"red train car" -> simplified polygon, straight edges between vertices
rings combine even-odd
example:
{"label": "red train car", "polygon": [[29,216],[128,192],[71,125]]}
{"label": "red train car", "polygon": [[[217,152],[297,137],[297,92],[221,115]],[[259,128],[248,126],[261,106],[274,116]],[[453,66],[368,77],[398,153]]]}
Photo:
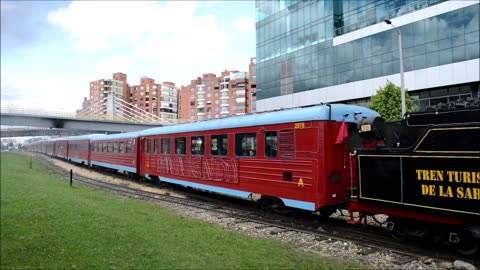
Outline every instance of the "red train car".
{"label": "red train car", "polygon": [[138,174],[138,149],[139,143],[138,132],[131,132],[127,133],[108,135],[101,135],[90,138],[91,148],[91,153],[90,162],[91,166],[101,167],[124,172],[131,174]]}
{"label": "red train car", "polygon": [[34,142],[28,145],[27,146],[27,150],[32,152],[43,153],[45,152],[43,151],[42,150],[42,146],[44,146],[44,142],[42,141],[36,141],[38,142]]}
{"label": "red train car", "polygon": [[89,135],[70,137],[66,138],[67,142],[68,150],[68,156],[67,158],[69,161],[85,165],[90,166],[90,160],[91,146],[90,142],[91,138],[98,136],[103,136],[98,134],[92,134],[94,135]]}
{"label": "red train car", "polygon": [[161,181],[169,182],[258,201],[271,207],[280,207],[285,206],[330,214],[348,198],[351,181],[350,168],[348,162],[349,148],[348,133],[356,134],[356,120],[363,117],[377,117],[378,113],[365,108],[350,105],[332,104],[249,115],[149,129],[139,133],[140,139],[139,157],[140,161],[139,174],[157,178]]}
{"label": "red train car", "polygon": [[51,139],[44,142],[45,151],[44,153],[50,156],[55,156],[55,140],[53,139]]}
{"label": "red train car", "polygon": [[65,159],[67,159],[68,153],[67,139],[65,138],[59,138],[54,140],[54,156]]}

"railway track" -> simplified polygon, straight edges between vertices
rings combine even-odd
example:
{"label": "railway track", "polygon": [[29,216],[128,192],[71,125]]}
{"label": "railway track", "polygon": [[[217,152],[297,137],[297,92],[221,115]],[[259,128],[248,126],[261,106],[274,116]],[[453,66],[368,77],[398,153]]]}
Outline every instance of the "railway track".
{"label": "railway track", "polygon": [[[263,210],[255,204],[247,201],[199,191],[166,184],[160,186],[147,182],[139,183],[145,187],[164,190],[163,194],[101,181],[93,178],[76,174],[73,179],[76,185],[78,182],[117,194],[121,196],[143,200],[168,206],[173,209],[181,207],[182,209],[189,208],[194,212],[212,215],[218,219],[230,219],[232,223],[239,226],[248,227],[264,231],[271,235],[286,234],[306,234],[316,241],[328,244],[352,242],[359,247],[357,253],[366,256],[375,253],[385,253],[392,257],[395,264],[402,265],[413,261],[448,262],[459,260],[473,264],[476,268],[480,268],[480,259],[461,256],[448,249],[433,244],[409,242],[400,242],[392,239],[388,231],[381,225],[370,222],[361,228],[350,225],[343,220],[341,214],[338,219],[332,218],[324,218],[314,215],[286,215]],[[36,154],[37,158],[47,170],[63,179],[70,179],[70,172],[54,164],[51,157]],[[101,172],[125,181],[132,181],[131,178],[118,174]],[[180,196],[171,196],[175,194]]]}

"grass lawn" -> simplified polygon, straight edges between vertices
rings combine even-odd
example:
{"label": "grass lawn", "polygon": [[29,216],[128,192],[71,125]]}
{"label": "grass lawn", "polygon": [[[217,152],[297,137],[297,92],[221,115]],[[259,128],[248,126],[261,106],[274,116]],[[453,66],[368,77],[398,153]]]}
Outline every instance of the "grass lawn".
{"label": "grass lawn", "polygon": [[69,181],[56,179],[48,174],[34,158],[33,169],[29,169],[29,158],[24,155],[2,152],[1,157],[1,269],[200,269],[357,269],[363,266],[332,262],[316,256],[295,251],[294,247],[266,240],[254,239],[235,232],[226,231],[216,226],[195,220],[179,217],[168,210],[146,202],[123,198],[101,191],[77,184],[70,188]]}

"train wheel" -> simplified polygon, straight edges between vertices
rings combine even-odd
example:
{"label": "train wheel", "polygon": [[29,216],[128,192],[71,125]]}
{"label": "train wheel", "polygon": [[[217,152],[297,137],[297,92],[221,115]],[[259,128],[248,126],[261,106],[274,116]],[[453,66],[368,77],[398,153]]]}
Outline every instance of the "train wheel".
{"label": "train wheel", "polygon": [[283,213],[281,214],[288,213],[288,210],[280,199],[272,197],[263,197],[257,202],[261,204],[262,209],[267,209],[277,213]]}
{"label": "train wheel", "polygon": [[456,251],[460,254],[467,256],[473,255],[478,252],[479,252],[480,247],[479,246],[479,242],[472,238],[467,237],[463,237],[457,245],[456,247]]}
{"label": "train wheel", "polygon": [[337,208],[336,206],[325,206],[321,208],[320,208],[318,212],[319,212],[321,216],[325,217],[329,217],[330,216],[334,213],[336,212]]}

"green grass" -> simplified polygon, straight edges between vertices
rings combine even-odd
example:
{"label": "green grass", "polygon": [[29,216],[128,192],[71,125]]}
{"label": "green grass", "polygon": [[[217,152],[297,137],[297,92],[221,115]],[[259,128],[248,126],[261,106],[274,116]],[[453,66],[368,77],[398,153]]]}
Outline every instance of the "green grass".
{"label": "green grass", "polygon": [[127,199],[77,184],[71,189],[68,180],[61,180],[49,175],[37,160],[33,159],[33,169],[29,169],[29,157],[12,153],[1,153],[1,269],[178,269],[354,269],[362,266],[332,262],[309,254],[297,252],[294,247],[267,240],[254,239],[234,232],[230,232],[204,222],[179,217],[157,205],[131,199]]}

